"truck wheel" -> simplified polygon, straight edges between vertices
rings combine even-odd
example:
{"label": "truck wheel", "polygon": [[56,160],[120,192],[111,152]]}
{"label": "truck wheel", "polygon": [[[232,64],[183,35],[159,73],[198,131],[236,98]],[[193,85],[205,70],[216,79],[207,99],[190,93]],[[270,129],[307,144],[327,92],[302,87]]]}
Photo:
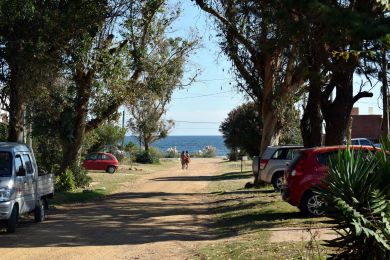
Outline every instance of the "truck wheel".
{"label": "truck wheel", "polygon": [[275,191],[277,192],[281,191],[284,180],[284,173],[282,172],[276,172],[273,176],[271,181]]}
{"label": "truck wheel", "polygon": [[311,191],[308,191],[304,196],[301,202],[300,208],[302,212],[306,215],[313,216],[320,216],[324,214],[325,213],[324,209],[325,203],[320,196],[316,194]]}
{"label": "truck wheel", "polygon": [[35,220],[35,222],[43,222],[45,219],[46,214],[45,207],[45,203],[40,199],[37,204],[35,208],[34,214]]}
{"label": "truck wheel", "polygon": [[112,173],[110,174],[115,173],[116,169],[114,166],[108,166],[106,170],[107,173]]}
{"label": "truck wheel", "polygon": [[14,205],[13,209],[12,210],[10,218],[7,220],[6,231],[8,233],[14,233],[16,229],[19,217],[19,210],[17,205]]}

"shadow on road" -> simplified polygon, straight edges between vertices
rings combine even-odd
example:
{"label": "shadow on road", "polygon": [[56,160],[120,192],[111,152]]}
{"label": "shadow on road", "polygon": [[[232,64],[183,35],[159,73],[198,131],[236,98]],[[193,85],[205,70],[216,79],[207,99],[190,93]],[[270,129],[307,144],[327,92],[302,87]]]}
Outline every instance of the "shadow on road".
{"label": "shadow on road", "polygon": [[109,196],[97,202],[78,205],[69,205],[61,209],[54,209],[47,222],[39,223],[33,223],[30,219],[21,222],[15,234],[0,233],[0,247],[49,247],[62,246],[66,247],[79,246],[119,245],[140,244],[175,240],[182,241],[197,241],[213,239],[214,236],[200,218],[208,214],[207,206],[197,200],[190,199],[203,194],[179,193],[169,193],[153,192],[151,193],[121,193]]}

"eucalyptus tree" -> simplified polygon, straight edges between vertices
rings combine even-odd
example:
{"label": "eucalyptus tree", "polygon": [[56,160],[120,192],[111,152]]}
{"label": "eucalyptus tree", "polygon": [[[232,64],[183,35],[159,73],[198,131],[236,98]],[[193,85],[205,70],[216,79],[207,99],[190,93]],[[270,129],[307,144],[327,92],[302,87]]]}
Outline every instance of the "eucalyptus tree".
{"label": "eucalyptus tree", "polygon": [[[191,75],[187,82],[183,83],[183,78],[187,65],[188,57],[198,46],[198,38],[194,35],[190,35],[188,39],[177,37],[168,34],[170,28],[180,15],[180,7],[176,7],[169,12],[166,11],[167,6],[163,5],[159,11],[155,20],[151,21],[151,26],[153,30],[147,43],[142,50],[147,58],[142,59],[143,69],[138,84],[142,87],[143,91],[136,99],[131,97],[125,101],[131,116],[128,124],[133,133],[138,136],[139,140],[144,146],[147,152],[151,144],[158,139],[165,138],[174,125],[174,121],[164,119],[173,91],[181,86],[188,85],[195,79],[196,75]],[[130,35],[129,40],[133,42],[134,35]],[[136,23],[140,21],[132,21]]]}
{"label": "eucalyptus tree", "polygon": [[277,143],[280,128],[285,120],[284,115],[286,110],[295,99],[296,95],[304,84],[306,72],[304,65],[298,58],[299,52],[298,40],[300,36],[296,26],[293,34],[291,33],[295,24],[300,21],[296,19],[296,15],[282,3],[269,1],[249,1],[227,0],[212,1],[196,0],[196,4],[203,10],[211,15],[216,19],[218,28],[220,32],[220,44],[223,51],[232,61],[237,78],[237,85],[252,98],[255,103],[263,125],[263,132],[259,151],[261,155],[268,145]]}
{"label": "eucalyptus tree", "polygon": [[40,87],[44,87],[59,70],[62,56],[70,41],[81,34],[92,32],[95,28],[96,8],[100,5],[95,1],[89,0],[77,1],[38,1],[34,0],[22,1],[5,0],[0,2],[0,63],[1,67],[0,76],[2,91],[2,101],[9,113],[8,141],[22,141],[23,123],[24,110],[28,102],[36,98],[36,94],[40,92]]}
{"label": "eucalyptus tree", "polygon": [[[354,77],[358,71],[366,71],[363,67],[364,55],[367,51],[368,42],[379,38],[390,31],[389,18],[383,14],[388,11],[388,1],[356,1],[315,1],[311,3],[297,1],[295,5],[298,17],[306,23],[307,35],[302,45],[307,47],[305,56],[309,65],[309,97],[301,123],[302,135],[306,146],[316,146],[321,145],[321,136],[322,122],[325,121],[325,145],[332,145],[341,144],[345,138],[352,107],[360,98],[372,97],[372,93],[364,90],[362,86],[354,91]],[[335,93],[334,99],[331,94]]]}

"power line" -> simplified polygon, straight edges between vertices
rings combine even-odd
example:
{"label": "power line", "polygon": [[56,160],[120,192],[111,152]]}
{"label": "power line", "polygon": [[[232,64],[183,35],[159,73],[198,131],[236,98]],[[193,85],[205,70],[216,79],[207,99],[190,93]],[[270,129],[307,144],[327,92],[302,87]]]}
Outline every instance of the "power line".
{"label": "power line", "polygon": [[174,121],[176,122],[183,123],[198,124],[220,124],[220,122],[209,122],[193,121]]}
{"label": "power line", "polygon": [[186,99],[195,98],[204,97],[218,95],[223,94],[230,93],[234,90],[229,90],[231,91],[227,91],[214,93],[207,94],[195,96],[186,97],[172,98],[175,99]]}

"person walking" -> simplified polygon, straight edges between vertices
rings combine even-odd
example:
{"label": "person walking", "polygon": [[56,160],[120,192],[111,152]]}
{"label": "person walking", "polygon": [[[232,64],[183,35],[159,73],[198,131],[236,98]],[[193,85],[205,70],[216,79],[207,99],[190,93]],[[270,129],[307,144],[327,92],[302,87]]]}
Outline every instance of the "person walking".
{"label": "person walking", "polygon": [[180,156],[182,168],[183,171],[185,169],[186,161],[186,155],[184,151],[183,150]]}
{"label": "person walking", "polygon": [[188,168],[190,161],[190,156],[188,151],[185,151],[185,169],[189,169]]}

